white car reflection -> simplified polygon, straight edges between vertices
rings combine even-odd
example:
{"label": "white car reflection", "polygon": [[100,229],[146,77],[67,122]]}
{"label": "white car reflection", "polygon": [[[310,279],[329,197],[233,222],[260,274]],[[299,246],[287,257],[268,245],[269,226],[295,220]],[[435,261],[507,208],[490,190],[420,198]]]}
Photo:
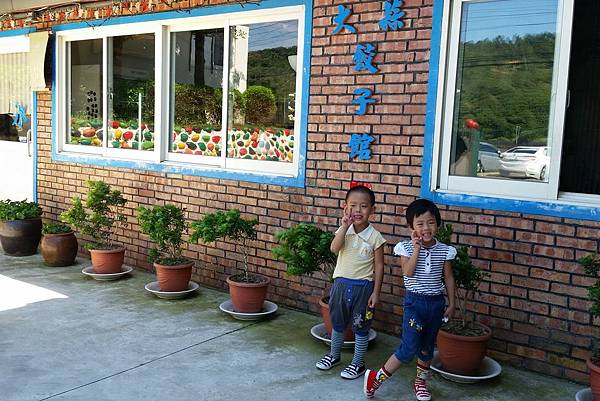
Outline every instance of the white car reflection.
{"label": "white car reflection", "polygon": [[489,143],[485,142],[481,142],[479,146],[479,156],[478,163],[477,167],[478,173],[483,173],[498,172],[500,167],[500,151],[493,145]]}
{"label": "white car reflection", "polygon": [[518,146],[501,153],[500,158],[500,175],[507,177],[515,176],[524,178],[531,177],[544,181],[546,180],[549,164],[548,147],[538,147]]}

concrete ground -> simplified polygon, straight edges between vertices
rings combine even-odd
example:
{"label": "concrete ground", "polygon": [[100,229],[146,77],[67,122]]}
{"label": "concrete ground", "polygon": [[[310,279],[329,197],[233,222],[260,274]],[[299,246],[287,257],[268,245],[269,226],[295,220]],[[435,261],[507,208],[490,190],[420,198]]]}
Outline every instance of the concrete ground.
{"label": "concrete ground", "polygon": [[[363,400],[362,379],[347,381],[339,377],[342,366],[325,373],[315,370],[314,363],[328,349],[309,335],[310,328],[320,322],[320,318],[281,307],[274,319],[257,323],[237,321],[219,311],[218,305],[228,298],[227,294],[201,287],[196,295],[186,300],[170,301],[158,299],[144,290],[144,285],[154,280],[154,275],[136,270],[130,277],[114,282],[98,282],[82,275],[80,271],[87,261],[83,258],[78,265],[64,268],[52,268],[44,266],[39,255],[20,258],[1,255],[0,260],[0,401],[110,401],[139,401],[300,400]],[[497,379],[477,385],[460,385],[435,376],[431,381],[431,387],[435,400],[469,401],[574,400],[580,385],[504,366],[503,374]],[[409,383],[414,376],[414,365],[402,369],[378,391],[375,400],[414,400]],[[398,343],[398,338],[380,334],[368,350],[367,364],[374,367],[380,366]],[[350,362],[351,352],[343,353],[344,362]]]}

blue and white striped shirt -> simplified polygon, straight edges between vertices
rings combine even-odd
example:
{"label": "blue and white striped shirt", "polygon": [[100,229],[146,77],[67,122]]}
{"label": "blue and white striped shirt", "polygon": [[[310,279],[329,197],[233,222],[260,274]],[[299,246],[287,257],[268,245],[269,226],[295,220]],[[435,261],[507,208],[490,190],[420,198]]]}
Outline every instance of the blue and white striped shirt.
{"label": "blue and white striped shirt", "polygon": [[[443,277],[443,268],[445,261],[455,259],[457,252],[455,248],[440,242],[436,240],[436,244],[429,248],[422,246],[420,250],[416,270],[412,277],[404,276],[404,282],[406,290],[412,292],[425,295],[438,295],[443,293],[445,288]],[[394,248],[395,255],[402,256],[409,258],[413,255],[414,248],[411,241],[404,241],[397,244]]]}

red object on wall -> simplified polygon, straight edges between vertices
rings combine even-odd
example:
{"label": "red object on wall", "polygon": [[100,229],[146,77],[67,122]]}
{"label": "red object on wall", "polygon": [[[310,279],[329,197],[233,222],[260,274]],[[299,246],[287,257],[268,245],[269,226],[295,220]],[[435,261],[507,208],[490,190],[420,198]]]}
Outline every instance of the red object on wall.
{"label": "red object on wall", "polygon": [[465,122],[466,127],[468,128],[475,129],[479,129],[480,127],[477,121],[472,119],[466,119]]}

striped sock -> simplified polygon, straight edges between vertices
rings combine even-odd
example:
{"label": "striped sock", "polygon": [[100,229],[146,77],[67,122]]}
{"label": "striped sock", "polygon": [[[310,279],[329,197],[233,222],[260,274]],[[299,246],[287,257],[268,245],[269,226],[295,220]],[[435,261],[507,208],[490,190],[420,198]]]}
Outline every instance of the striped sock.
{"label": "striped sock", "polygon": [[357,366],[361,366],[364,365],[364,356],[367,350],[368,346],[368,335],[363,336],[355,335],[355,349],[353,359],[351,363]]}
{"label": "striped sock", "polygon": [[334,359],[338,359],[340,357],[341,351],[342,346],[344,341],[344,333],[342,332],[337,332],[336,330],[332,330],[331,349],[330,354]]}

